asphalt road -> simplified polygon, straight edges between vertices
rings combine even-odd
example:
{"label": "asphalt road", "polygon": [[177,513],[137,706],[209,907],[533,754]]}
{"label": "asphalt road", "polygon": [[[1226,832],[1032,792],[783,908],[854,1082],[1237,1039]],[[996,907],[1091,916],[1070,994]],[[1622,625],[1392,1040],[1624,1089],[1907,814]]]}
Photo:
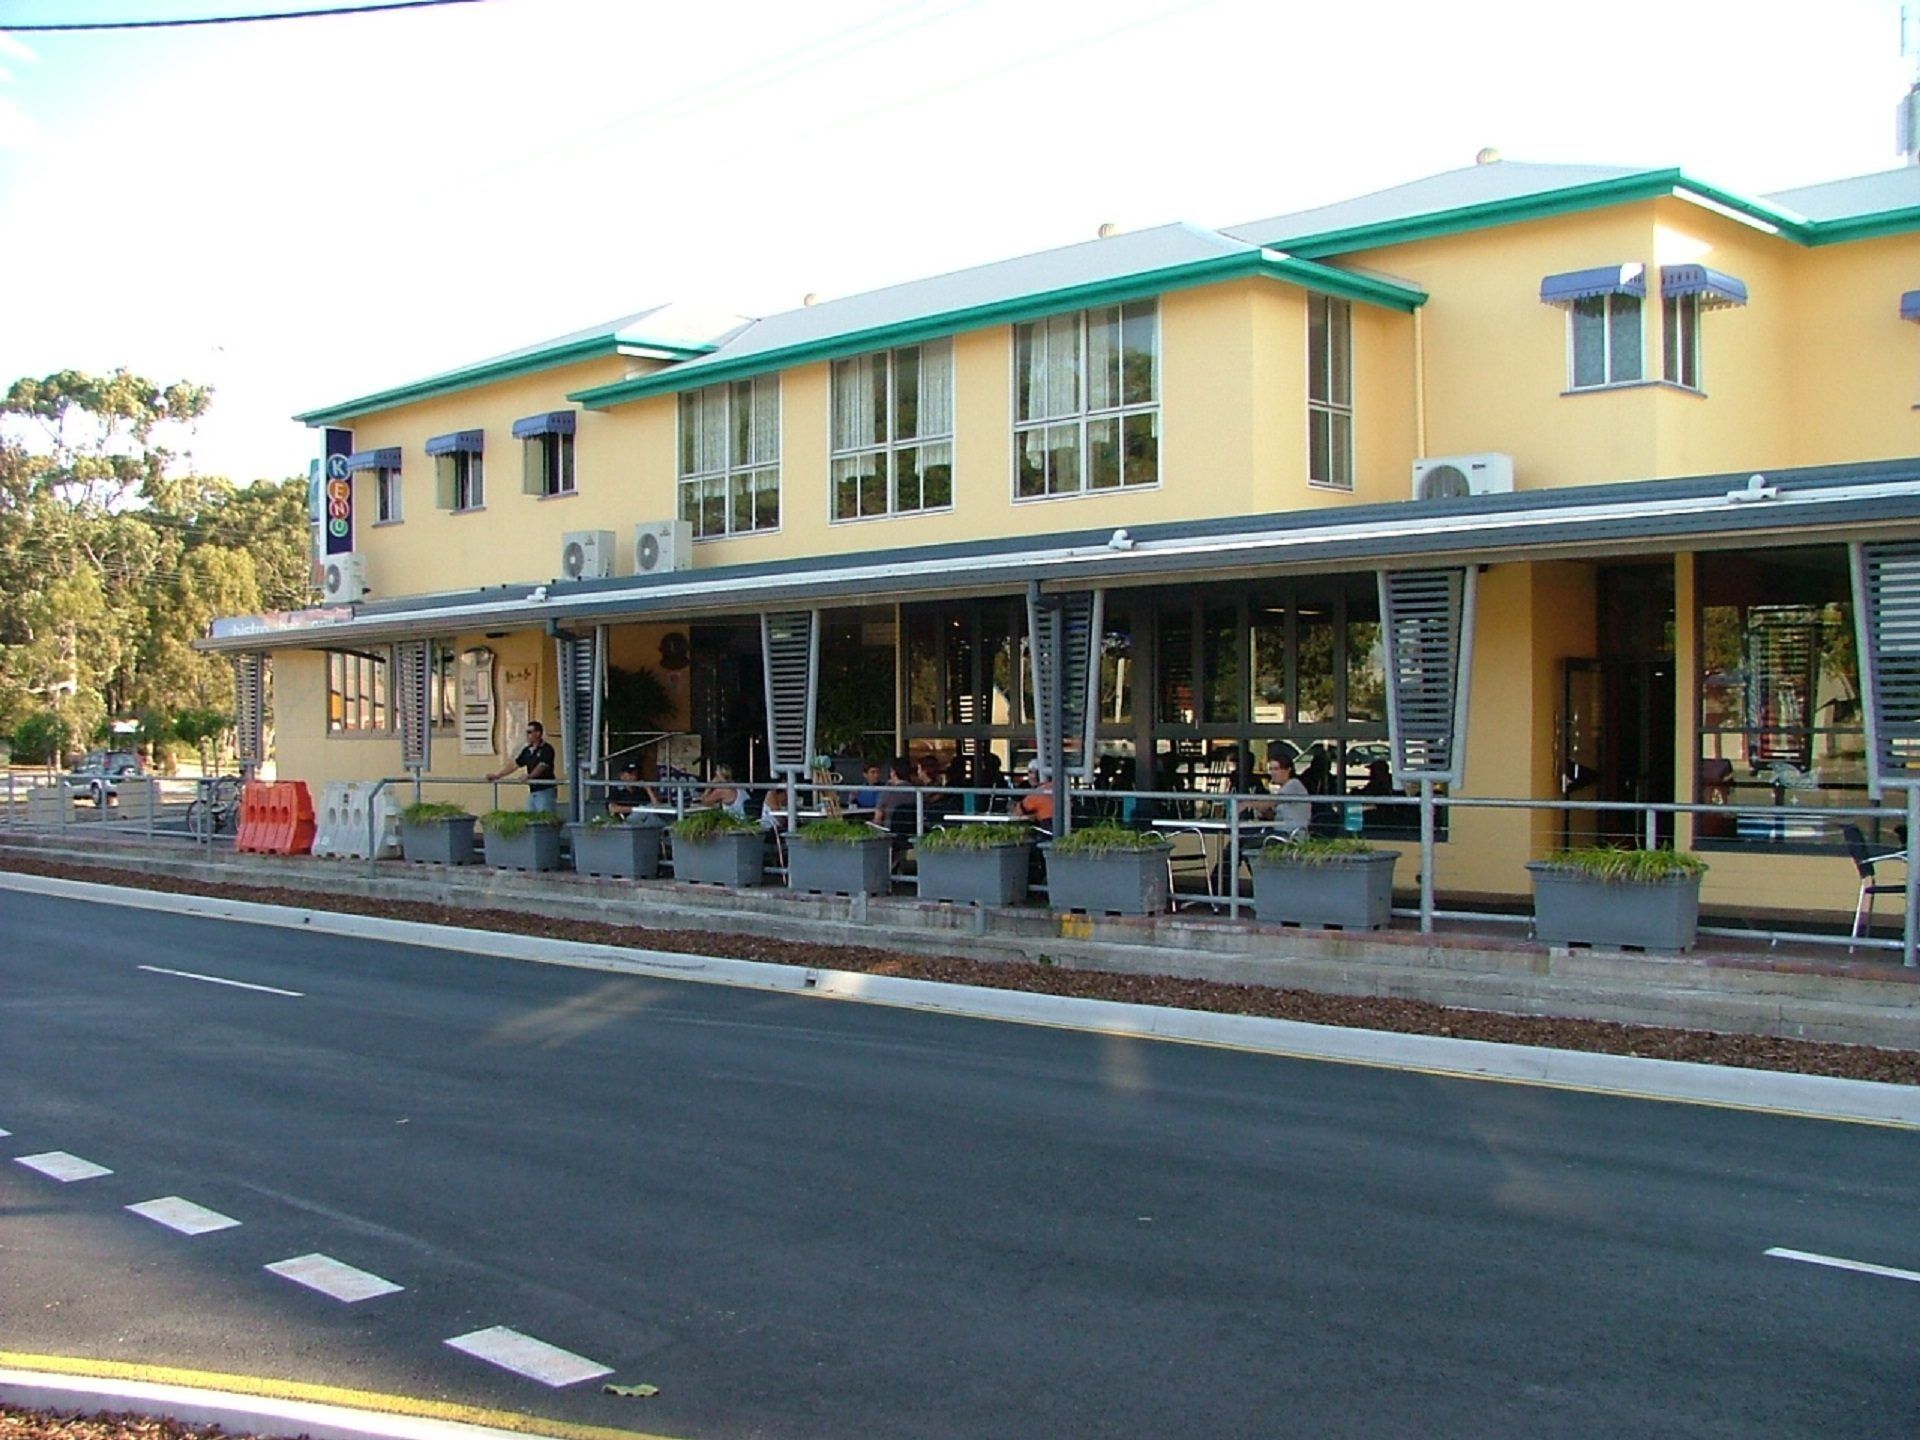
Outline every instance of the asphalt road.
{"label": "asphalt road", "polygon": [[[1905,1132],[1321,1064],[578,971],[0,893],[0,1130],[0,1348],[321,1382],[689,1437],[1059,1436],[1905,1436],[1920,1433],[1920,1282],[1767,1256],[1776,1247],[1920,1272],[1920,1142]],[[660,1386],[652,1400],[605,1397],[600,1377],[551,1388],[445,1343],[503,1326],[606,1367],[611,1382]],[[317,1253],[404,1288],[346,1303],[262,1268]],[[242,1223],[189,1237],[123,1207],[175,1195]],[[16,1160],[63,1151],[112,1171],[64,1184]]]}

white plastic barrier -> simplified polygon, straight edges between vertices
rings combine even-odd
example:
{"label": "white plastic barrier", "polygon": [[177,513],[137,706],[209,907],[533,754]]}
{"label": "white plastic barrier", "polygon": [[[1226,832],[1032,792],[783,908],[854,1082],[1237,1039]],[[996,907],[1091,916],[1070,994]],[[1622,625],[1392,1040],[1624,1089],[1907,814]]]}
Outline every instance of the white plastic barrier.
{"label": "white plastic barrier", "polygon": [[[328,782],[316,818],[316,838],[311,853],[322,857],[368,859],[369,798],[376,782]],[[377,824],[376,854],[383,859],[400,854],[398,828],[400,801],[390,787],[373,800]]]}
{"label": "white plastic barrier", "polygon": [[118,818],[124,821],[150,819],[156,812],[158,781],[151,778],[123,778],[116,782]]}
{"label": "white plastic barrier", "polygon": [[327,782],[316,813],[316,831],[311,853],[317,857],[341,857],[345,852],[341,849],[346,829],[346,797],[350,787],[349,782]]}
{"label": "white plastic barrier", "polygon": [[32,787],[28,792],[28,823],[33,825],[70,823],[74,818],[75,809],[73,793],[64,785]]}

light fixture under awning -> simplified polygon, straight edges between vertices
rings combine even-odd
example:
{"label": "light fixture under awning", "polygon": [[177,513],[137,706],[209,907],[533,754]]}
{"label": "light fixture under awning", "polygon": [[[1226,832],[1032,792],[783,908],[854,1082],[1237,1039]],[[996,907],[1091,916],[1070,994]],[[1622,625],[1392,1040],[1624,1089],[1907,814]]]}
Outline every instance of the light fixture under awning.
{"label": "light fixture under awning", "polygon": [[1690,295],[1695,296],[1701,308],[1743,306],[1748,303],[1748,292],[1744,281],[1697,264],[1663,266],[1661,290],[1664,299]]}
{"label": "light fixture under awning", "polygon": [[1571,304],[1579,300],[1616,294],[1645,297],[1645,266],[1637,261],[1619,264],[1547,276],[1541,281],[1540,298],[1543,303],[1558,305]]}
{"label": "light fixture under awning", "polygon": [[356,452],[346,457],[345,468],[350,472],[380,469],[395,471],[401,470],[401,447],[388,447],[374,450]]}
{"label": "light fixture under awning", "polygon": [[474,429],[445,434],[429,438],[423,447],[429,456],[438,456],[459,453],[482,453],[484,448],[484,430]]}

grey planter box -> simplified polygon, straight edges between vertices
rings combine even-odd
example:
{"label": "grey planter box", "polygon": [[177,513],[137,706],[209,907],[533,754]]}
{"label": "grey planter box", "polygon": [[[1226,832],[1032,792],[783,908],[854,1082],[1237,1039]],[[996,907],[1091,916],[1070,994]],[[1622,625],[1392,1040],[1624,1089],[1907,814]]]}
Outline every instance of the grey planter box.
{"label": "grey planter box", "polygon": [[530,824],[520,834],[509,836],[487,829],[483,830],[484,853],[487,865],[497,868],[530,871],[547,871],[560,869],[561,841],[561,826]]}
{"label": "grey planter box", "polygon": [[1047,870],[1050,907],[1057,911],[1083,910],[1089,914],[1147,915],[1165,913],[1169,902],[1168,846],[1147,850],[1062,855],[1047,846]]}
{"label": "grey planter box", "polygon": [[1255,916],[1259,921],[1331,929],[1371,930],[1385,927],[1390,924],[1393,876],[1398,852],[1382,851],[1368,855],[1312,864],[1251,858]]}
{"label": "grey planter box", "polygon": [[658,875],[663,829],[660,824],[631,823],[595,827],[579,824],[568,826],[572,840],[573,866],[575,873],[626,878],[652,879]]}
{"label": "grey planter box", "polygon": [[672,837],[671,852],[675,878],[679,880],[738,888],[746,888],[762,884],[764,877],[764,837],[760,830],[719,835],[699,842]]}
{"label": "grey planter box", "polygon": [[475,842],[475,819],[470,816],[459,816],[420,823],[400,822],[402,856],[407,862],[449,865],[465,865],[478,863]]}
{"label": "grey planter box", "polygon": [[1639,948],[1653,951],[1680,952],[1693,948],[1697,934],[1701,878],[1684,876],[1656,882],[1610,882],[1532,861],[1527,866],[1533,881],[1536,939],[1548,944],[1580,944],[1610,948]]}
{"label": "grey planter box", "polygon": [[792,890],[819,893],[885,895],[891,890],[891,836],[882,833],[860,841],[812,841],[797,833],[788,840],[788,884]]}
{"label": "grey planter box", "polygon": [[1026,902],[1032,847],[1031,842],[976,850],[948,850],[916,849],[919,899],[985,906],[1008,906]]}

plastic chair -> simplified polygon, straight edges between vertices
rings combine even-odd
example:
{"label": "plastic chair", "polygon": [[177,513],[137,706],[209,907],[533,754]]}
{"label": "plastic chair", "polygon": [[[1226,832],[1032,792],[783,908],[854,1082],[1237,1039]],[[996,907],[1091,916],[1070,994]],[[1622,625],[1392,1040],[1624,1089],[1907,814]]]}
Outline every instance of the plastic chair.
{"label": "plastic chair", "polygon": [[1879,894],[1905,895],[1907,886],[1875,882],[1877,864],[1893,861],[1908,862],[1904,850],[1876,855],[1871,854],[1863,832],[1858,825],[1846,824],[1841,828],[1848,853],[1856,869],[1860,884],[1850,941],[1860,939],[1864,920],[1869,930],[1873,916],[1873,902]]}

